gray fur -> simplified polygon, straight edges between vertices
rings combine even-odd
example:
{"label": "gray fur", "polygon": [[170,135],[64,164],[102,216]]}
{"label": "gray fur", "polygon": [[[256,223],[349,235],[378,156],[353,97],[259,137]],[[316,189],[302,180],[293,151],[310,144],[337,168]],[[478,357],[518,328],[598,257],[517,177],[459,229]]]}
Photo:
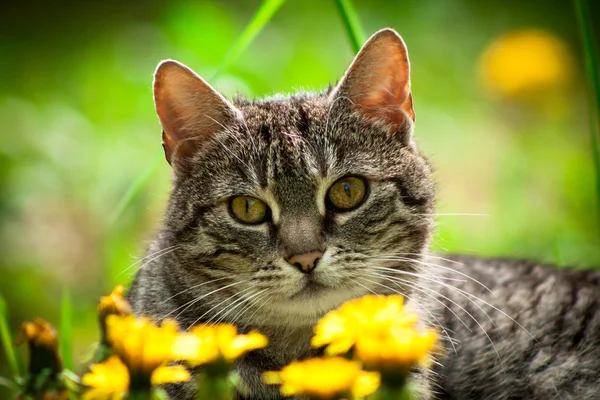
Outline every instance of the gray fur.
{"label": "gray fur", "polygon": [[[403,293],[431,325],[444,327],[441,332],[448,335],[447,356],[439,360],[442,366],[421,374],[421,398],[458,399],[598,399],[600,391],[600,313],[598,309],[599,273],[559,271],[529,263],[461,258],[448,261],[425,253],[432,234],[435,190],[428,161],[417,151],[412,136],[412,121],[407,120],[392,132],[389,125],[362,114],[345,98],[327,90],[320,93],[300,93],[252,101],[239,98],[232,102],[240,114],[203,142],[201,148],[188,157],[173,160],[174,170],[173,188],[163,226],[149,249],[150,260],[139,272],[128,296],[136,313],[162,318],[176,318],[184,328],[200,323],[232,322],[242,331],[258,329],[269,337],[271,347],[245,355],[236,366],[252,399],[280,399],[277,388],[263,385],[259,378],[261,371],[279,369],[293,360],[318,354],[309,345],[313,324],[328,311],[347,300],[370,293]],[[363,205],[352,212],[337,214],[324,207],[326,188],[345,175],[360,175],[369,181],[369,196]],[[240,224],[229,215],[227,200],[236,194],[262,198],[273,209],[273,222],[252,226]],[[284,260],[286,255],[325,249],[325,255],[311,275],[303,274]],[[445,282],[492,304],[522,323],[524,329],[485,303],[479,303],[491,320],[465,295],[438,283]],[[169,387],[172,398],[193,399],[192,387]],[[482,281],[494,294],[481,287],[448,267]],[[469,311],[482,326],[470,320],[463,310]]]}

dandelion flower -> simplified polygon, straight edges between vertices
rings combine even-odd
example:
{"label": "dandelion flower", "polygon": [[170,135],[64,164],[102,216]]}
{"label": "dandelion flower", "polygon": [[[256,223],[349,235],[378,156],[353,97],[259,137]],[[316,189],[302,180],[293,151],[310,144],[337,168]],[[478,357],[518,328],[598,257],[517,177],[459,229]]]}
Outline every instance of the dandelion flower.
{"label": "dandelion flower", "polygon": [[247,334],[238,334],[236,327],[230,324],[219,324],[217,325],[202,325],[193,327],[189,333],[180,335],[175,341],[173,347],[173,353],[175,358],[186,360],[195,365],[210,363],[223,358],[226,362],[232,362],[242,355],[249,351],[266,347],[268,343],[267,337],[255,331],[250,332]]}
{"label": "dandelion flower", "polygon": [[124,398],[127,393],[129,388],[130,378],[129,372],[127,368],[118,357],[113,355],[103,363],[93,364],[90,367],[90,372],[82,376],[82,384],[88,388],[82,396],[82,400],[119,400]]}
{"label": "dandelion flower", "polygon": [[337,309],[326,314],[317,324],[314,329],[315,334],[311,341],[312,347],[321,347],[327,345],[325,350],[327,354],[332,355],[343,354],[349,351],[356,342],[358,337],[388,330],[392,326],[414,326],[418,321],[418,316],[405,310],[402,296],[395,295],[389,296],[381,296],[369,295],[345,303]]}
{"label": "dandelion flower", "polygon": [[315,334],[311,342],[314,347],[327,346],[325,350],[326,354],[333,355],[345,354],[353,348],[355,357],[365,363],[368,367],[380,370],[406,370],[418,364],[425,365],[431,361],[430,352],[435,349],[437,342],[437,334],[435,330],[420,327],[418,315],[405,309],[402,296],[367,296],[347,302],[337,309],[326,314],[318,323],[315,328]]}
{"label": "dandelion flower", "polygon": [[30,357],[29,370],[29,374],[33,380],[39,374],[51,372],[49,376],[52,380],[58,380],[58,375],[62,370],[62,362],[58,352],[58,337],[55,328],[48,322],[40,318],[36,318],[32,321],[24,322],[21,326],[21,335],[17,340],[17,344],[28,343]]}
{"label": "dandelion flower", "polygon": [[[121,400],[126,396],[129,390],[130,382],[130,374],[126,365],[120,360],[118,356],[112,355],[105,362],[91,365],[89,373],[85,374],[82,378],[82,384],[88,388],[82,396],[82,400]],[[182,366],[163,366],[155,369],[152,373],[150,379],[152,386],[162,385],[169,383],[178,383],[187,381],[191,378],[189,372]]]}
{"label": "dandelion flower", "polygon": [[101,297],[98,307],[98,318],[101,334],[101,343],[106,343],[106,320],[109,315],[118,315],[123,316],[132,314],[131,305],[125,300],[124,295],[125,289],[123,285],[117,285],[109,295]]}
{"label": "dandelion flower", "polygon": [[552,34],[541,30],[528,29],[510,32],[496,39],[486,50],[482,55],[479,66],[481,82],[491,91],[502,97],[517,97],[530,92],[536,92],[540,90],[564,87],[569,80],[572,73],[570,55],[566,46],[559,38]]}
{"label": "dandelion flower", "polygon": [[116,354],[120,357],[131,372],[135,374],[142,374],[148,376],[157,368],[166,362],[173,361],[172,346],[179,333],[175,321],[164,321],[162,325],[158,326],[147,318],[141,317],[110,315],[107,318],[107,341]]}
{"label": "dandelion flower", "polygon": [[342,396],[365,397],[375,392],[380,385],[380,375],[376,372],[363,371],[359,362],[353,361],[340,357],[330,357],[326,358],[314,358],[291,363],[279,371],[270,371],[263,374],[263,381],[268,384],[281,384],[280,391],[283,396],[307,396],[322,399],[330,399]]}
{"label": "dandelion flower", "polygon": [[355,347],[355,354],[356,358],[362,361],[368,367],[383,371],[390,371],[406,370],[416,365],[429,366],[432,360],[430,353],[436,348],[438,337],[436,331],[432,329],[424,329],[401,327],[392,327],[390,330],[381,332],[375,335],[365,335],[358,338]]}

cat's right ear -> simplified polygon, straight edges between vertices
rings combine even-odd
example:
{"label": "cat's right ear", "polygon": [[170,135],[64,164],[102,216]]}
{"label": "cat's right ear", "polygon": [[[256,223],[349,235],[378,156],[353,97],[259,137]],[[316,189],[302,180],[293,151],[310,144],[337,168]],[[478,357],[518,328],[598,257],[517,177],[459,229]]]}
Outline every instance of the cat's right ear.
{"label": "cat's right ear", "polygon": [[155,107],[163,129],[162,138],[165,156],[168,162],[173,165],[174,160],[184,160],[198,150],[207,139],[225,127],[234,120],[241,118],[241,113],[227,100],[198,75],[186,66],[174,60],[165,60],[159,64],[154,75],[154,82],[153,86]]}

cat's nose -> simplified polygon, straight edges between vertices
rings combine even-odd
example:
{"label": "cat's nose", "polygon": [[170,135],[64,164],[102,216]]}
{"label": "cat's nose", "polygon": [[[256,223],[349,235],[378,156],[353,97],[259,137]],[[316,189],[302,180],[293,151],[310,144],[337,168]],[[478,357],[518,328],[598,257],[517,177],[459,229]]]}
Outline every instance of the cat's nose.
{"label": "cat's nose", "polygon": [[286,259],[288,263],[296,267],[302,272],[307,274],[312,272],[316,267],[319,261],[323,257],[323,253],[320,251],[314,251],[309,253],[297,254],[292,256]]}

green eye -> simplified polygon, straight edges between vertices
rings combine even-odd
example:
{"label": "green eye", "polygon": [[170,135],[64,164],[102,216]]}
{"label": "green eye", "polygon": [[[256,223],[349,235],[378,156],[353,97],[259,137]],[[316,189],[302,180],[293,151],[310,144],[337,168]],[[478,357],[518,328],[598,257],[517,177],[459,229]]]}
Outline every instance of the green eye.
{"label": "green eye", "polygon": [[248,196],[237,196],[232,199],[230,203],[230,212],[239,221],[246,224],[258,224],[264,222],[268,216],[268,207],[264,202],[256,198]]}
{"label": "green eye", "polygon": [[365,182],[362,178],[354,177],[345,177],[340,179],[331,186],[327,194],[327,200],[334,210],[341,211],[348,211],[357,207],[361,204],[365,197],[367,192],[367,187]]}

